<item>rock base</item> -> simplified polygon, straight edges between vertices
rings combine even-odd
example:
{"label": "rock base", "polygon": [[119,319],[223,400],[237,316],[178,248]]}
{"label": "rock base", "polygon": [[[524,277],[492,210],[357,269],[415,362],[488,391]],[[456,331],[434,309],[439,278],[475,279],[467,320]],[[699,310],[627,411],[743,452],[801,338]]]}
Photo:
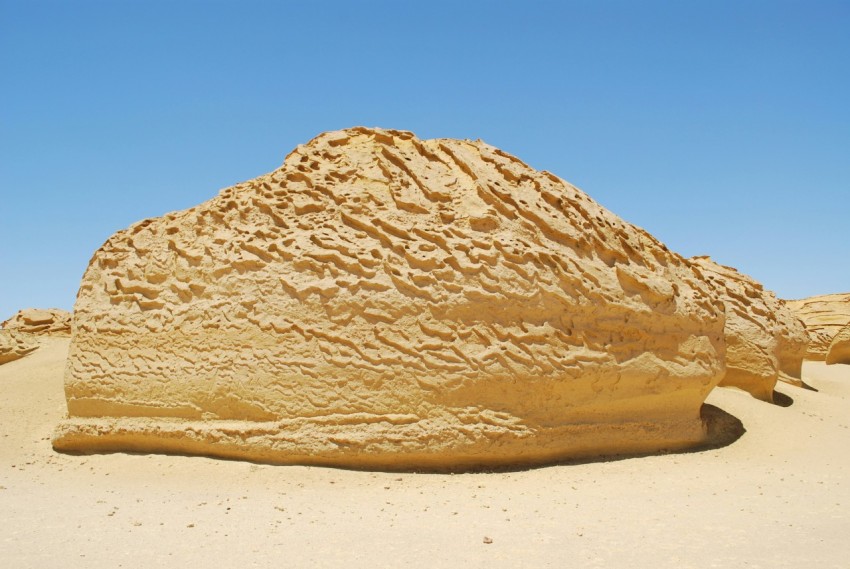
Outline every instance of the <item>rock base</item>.
{"label": "rock base", "polygon": [[53,442],[54,449],[64,452],[94,453],[114,451],[195,455],[287,465],[308,465],[401,471],[459,471],[493,467],[517,467],[602,456],[631,455],[681,450],[711,444],[710,429],[698,415],[690,420],[675,419],[641,422],[566,425],[534,432],[527,430],[514,432],[488,425],[462,425],[435,427],[424,421],[408,421],[403,417],[372,418],[373,422],[352,423],[345,429],[338,424],[295,420],[275,422],[213,421],[188,422],[176,419],[130,418],[69,419],[59,424]]}

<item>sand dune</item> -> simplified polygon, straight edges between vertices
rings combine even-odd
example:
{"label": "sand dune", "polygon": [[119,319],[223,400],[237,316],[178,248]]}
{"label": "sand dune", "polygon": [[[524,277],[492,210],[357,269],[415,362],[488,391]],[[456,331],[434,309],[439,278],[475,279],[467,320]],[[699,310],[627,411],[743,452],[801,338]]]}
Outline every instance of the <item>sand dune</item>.
{"label": "sand dune", "polygon": [[846,536],[850,534],[850,414],[850,366],[805,362],[802,378],[819,392],[781,385],[778,400],[791,406],[771,405],[734,389],[716,388],[707,401],[740,419],[748,431],[732,445],[710,451],[553,466],[522,471],[452,475],[363,472],[314,467],[273,466],[195,457],[121,454],[78,456],[54,453],[50,445],[51,431],[65,413],[62,377],[69,340],[46,337],[41,348],[26,358],[0,366],[0,384],[5,392],[0,409],[0,506],[4,519],[0,567],[115,567],[182,566],[245,567],[283,565],[293,567],[624,567],[846,567],[850,548]]}

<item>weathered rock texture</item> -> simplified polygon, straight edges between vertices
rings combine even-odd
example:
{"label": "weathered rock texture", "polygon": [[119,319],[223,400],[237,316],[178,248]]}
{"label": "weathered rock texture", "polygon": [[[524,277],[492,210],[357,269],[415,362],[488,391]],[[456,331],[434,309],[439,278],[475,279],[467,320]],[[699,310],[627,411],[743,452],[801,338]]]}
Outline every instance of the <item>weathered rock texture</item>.
{"label": "weathered rock texture", "polygon": [[832,340],[841,329],[850,322],[850,293],[839,293],[812,297],[800,300],[787,301],[788,306],[799,316],[806,326],[810,339],[806,359],[821,361],[825,359]]}
{"label": "weathered rock texture", "polygon": [[829,347],[826,357],[826,364],[850,364],[850,323],[839,331],[834,337]]}
{"label": "weathered rock texture", "polygon": [[719,385],[741,388],[759,399],[772,402],[775,384],[779,379],[801,386],[801,371],[808,340],[804,325],[785,303],[752,278],[739,272],[733,268],[718,264],[708,257],[695,257],[691,260],[714,287],[726,307],[726,373]]}
{"label": "weathered rock texture", "polygon": [[0,364],[18,359],[36,350],[39,346],[39,337],[46,335],[70,336],[71,320],[71,313],[60,309],[25,309],[17,312],[14,316],[0,324]]}
{"label": "weathered rock texture", "polygon": [[141,222],[114,235],[95,253],[80,288],[65,386],[70,418],[57,429],[56,449],[174,451],[278,462],[390,468],[455,468],[684,447],[703,440],[700,405],[724,373],[723,305],[692,267],[642,230],[623,222],[572,186],[480,141],[419,140],[408,132],[360,128],[324,134],[293,151],[279,170],[228,189],[196,208]]}
{"label": "weathered rock texture", "polygon": [[21,333],[14,330],[10,330],[0,329],[0,364],[10,362],[21,358],[36,350],[39,346],[36,339],[25,333]]}
{"label": "weathered rock texture", "polygon": [[50,309],[27,309],[21,310],[0,325],[4,329],[12,329],[31,334],[64,335],[71,335],[71,312],[59,309],[52,308]]}

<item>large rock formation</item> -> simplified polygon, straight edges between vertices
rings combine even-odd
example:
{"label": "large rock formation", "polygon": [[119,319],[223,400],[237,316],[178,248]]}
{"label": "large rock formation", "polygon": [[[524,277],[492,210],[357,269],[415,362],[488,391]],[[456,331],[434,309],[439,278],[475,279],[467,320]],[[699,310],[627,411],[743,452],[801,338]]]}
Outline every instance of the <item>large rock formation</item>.
{"label": "large rock formation", "polygon": [[0,326],[5,329],[12,329],[30,334],[59,335],[70,336],[71,328],[71,313],[60,309],[53,308],[49,309],[26,309],[18,311],[14,316],[3,322]]}
{"label": "large rock formation", "polygon": [[850,323],[839,331],[834,337],[830,345],[824,362],[829,365],[834,364],[850,364]]}
{"label": "large rock formation", "polygon": [[324,134],[293,151],[279,170],[226,190],[196,208],[141,222],[112,236],[94,255],[79,290],[66,382],[69,419],[58,427],[54,447],[74,451],[125,450],[195,453],[277,462],[392,468],[455,468],[504,463],[515,464],[589,455],[679,448],[699,443],[705,436],[699,408],[724,373],[724,306],[692,267],[642,230],[620,220],[572,186],[480,141],[420,140],[408,132],[357,128]]}
{"label": "large rock formation", "polygon": [[39,346],[38,342],[34,338],[27,334],[11,330],[0,329],[0,365],[19,359],[36,350]]}
{"label": "large rock formation", "polygon": [[806,360],[824,361],[833,339],[840,330],[850,322],[850,293],[838,293],[797,300],[787,301],[788,306],[799,316],[806,326],[810,339]]}
{"label": "large rock formation", "polygon": [[760,283],[730,267],[721,265],[706,257],[695,257],[691,260],[714,287],[726,306],[726,373],[719,385],[738,387],[765,401],[773,401],[774,386],[779,378],[801,386],[802,361],[805,355],[808,339],[804,325],[788,307],[770,291],[766,291]]}

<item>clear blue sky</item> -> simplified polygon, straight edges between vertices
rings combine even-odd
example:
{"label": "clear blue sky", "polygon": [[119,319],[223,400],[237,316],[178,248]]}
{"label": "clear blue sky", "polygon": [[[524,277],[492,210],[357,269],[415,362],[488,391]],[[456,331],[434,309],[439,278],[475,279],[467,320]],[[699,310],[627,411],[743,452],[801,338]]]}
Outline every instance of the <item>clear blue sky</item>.
{"label": "clear blue sky", "polygon": [[614,213],[648,230],[682,255],[708,254],[753,276],[785,298],[850,290],[850,2],[831,1],[422,2],[84,1],[0,0],[0,320],[23,307],[72,307],[79,281],[91,255],[110,234],[136,221],[200,203],[220,189],[275,169],[293,147],[326,130],[362,125],[411,130],[421,137],[481,138],[579,186]]}

